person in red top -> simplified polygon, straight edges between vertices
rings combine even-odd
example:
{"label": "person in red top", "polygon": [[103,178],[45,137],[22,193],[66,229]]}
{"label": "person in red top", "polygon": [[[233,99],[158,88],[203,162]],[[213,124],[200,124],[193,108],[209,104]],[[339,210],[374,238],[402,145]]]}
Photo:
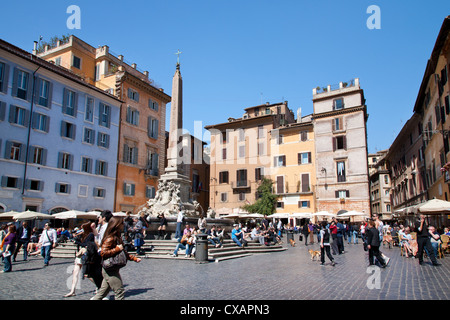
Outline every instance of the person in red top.
{"label": "person in red top", "polygon": [[339,252],[338,248],[337,233],[337,222],[336,218],[332,218],[332,221],[329,227],[332,239],[331,250],[332,248],[332,254],[335,255]]}

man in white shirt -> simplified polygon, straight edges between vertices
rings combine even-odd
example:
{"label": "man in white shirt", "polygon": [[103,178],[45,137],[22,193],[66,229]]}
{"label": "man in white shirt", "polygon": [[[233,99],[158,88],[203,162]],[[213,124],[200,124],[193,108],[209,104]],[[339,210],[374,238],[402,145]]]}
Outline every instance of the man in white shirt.
{"label": "man in white shirt", "polygon": [[51,249],[56,247],[57,239],[57,235],[56,230],[51,228],[50,223],[46,223],[43,231],[41,235],[39,240],[39,244],[41,247],[41,255],[43,256],[44,260],[44,266],[48,266],[51,258],[50,253]]}
{"label": "man in white shirt", "polygon": [[182,235],[182,225],[184,220],[185,212],[185,208],[182,204],[178,213],[177,218],[177,222],[175,235],[175,239],[181,239]]}
{"label": "man in white shirt", "polygon": [[96,237],[95,238],[96,243],[98,244],[99,250],[100,252],[101,241],[102,243],[103,236],[108,225],[109,220],[113,217],[112,213],[108,210],[103,210],[105,211],[102,211],[98,219],[98,228],[97,226],[98,233]]}

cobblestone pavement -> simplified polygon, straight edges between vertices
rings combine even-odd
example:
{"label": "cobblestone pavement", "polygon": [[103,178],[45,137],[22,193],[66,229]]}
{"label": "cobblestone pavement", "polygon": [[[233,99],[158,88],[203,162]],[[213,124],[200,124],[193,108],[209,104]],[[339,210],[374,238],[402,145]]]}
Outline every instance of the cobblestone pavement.
{"label": "cobblestone pavement", "polygon": [[[256,255],[214,263],[199,264],[192,261],[161,259],[143,259],[141,263],[130,262],[121,272],[126,291],[126,300],[305,300],[450,300],[450,285],[448,279],[450,264],[450,256],[438,260],[442,265],[438,267],[433,267],[427,257],[423,266],[419,266],[417,259],[401,257],[398,248],[381,250],[392,259],[386,269],[368,270],[367,256],[361,245],[345,244],[345,254],[335,256],[336,266],[332,267],[326,258],[326,266],[320,266],[318,261],[311,261],[308,249],[319,249],[317,244],[306,246],[299,244],[295,247],[288,247],[287,251]],[[49,266],[44,268],[42,257],[33,257],[26,261],[21,261],[22,256],[17,256],[17,262],[13,264],[13,272],[0,274],[0,300],[88,300],[94,295],[94,285],[88,280],[80,280],[76,297],[64,298],[63,295],[69,292],[68,285],[71,281],[71,271],[73,267],[73,259],[52,259]]]}

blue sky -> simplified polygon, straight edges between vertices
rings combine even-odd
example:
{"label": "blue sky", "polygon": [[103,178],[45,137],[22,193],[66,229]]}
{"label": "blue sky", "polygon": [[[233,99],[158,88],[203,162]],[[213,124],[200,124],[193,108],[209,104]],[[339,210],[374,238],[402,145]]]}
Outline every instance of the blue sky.
{"label": "blue sky", "polygon": [[[369,153],[388,148],[412,113],[420,84],[443,19],[450,14],[450,0],[421,1],[351,0],[344,1],[266,0],[233,0],[87,1],[10,1],[2,3],[2,11],[10,13],[0,18],[0,38],[31,52],[35,40],[41,35],[48,41],[53,35],[74,34],[93,46],[108,45],[115,54],[123,54],[128,61],[137,63],[139,69],[150,71],[150,77],[170,95],[172,78],[175,70],[176,58],[175,52],[180,49],[181,72],[183,79],[184,127],[194,135],[194,121],[201,121],[202,126],[224,122],[230,117],[241,117],[244,108],[267,102],[273,103],[287,101],[294,113],[301,106],[303,115],[312,114],[312,88],[335,84],[358,77],[364,91],[369,114],[368,127],[368,141]],[[369,30],[365,22],[371,15],[366,12],[369,5],[378,5],[381,13],[381,29]],[[70,15],[65,12],[70,5],[78,5],[81,10],[81,29],[68,29],[66,22]]]}

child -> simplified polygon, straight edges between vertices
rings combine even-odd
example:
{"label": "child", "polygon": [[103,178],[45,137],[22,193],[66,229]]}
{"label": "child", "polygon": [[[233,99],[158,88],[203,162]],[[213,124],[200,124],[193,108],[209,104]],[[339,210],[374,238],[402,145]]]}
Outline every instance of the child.
{"label": "child", "polygon": [[325,263],[325,252],[331,262],[331,265],[334,266],[335,264],[333,257],[330,252],[330,233],[328,229],[326,227],[328,222],[324,221],[320,224],[322,225],[322,229],[320,231],[320,235],[321,261],[321,263],[322,267]]}

